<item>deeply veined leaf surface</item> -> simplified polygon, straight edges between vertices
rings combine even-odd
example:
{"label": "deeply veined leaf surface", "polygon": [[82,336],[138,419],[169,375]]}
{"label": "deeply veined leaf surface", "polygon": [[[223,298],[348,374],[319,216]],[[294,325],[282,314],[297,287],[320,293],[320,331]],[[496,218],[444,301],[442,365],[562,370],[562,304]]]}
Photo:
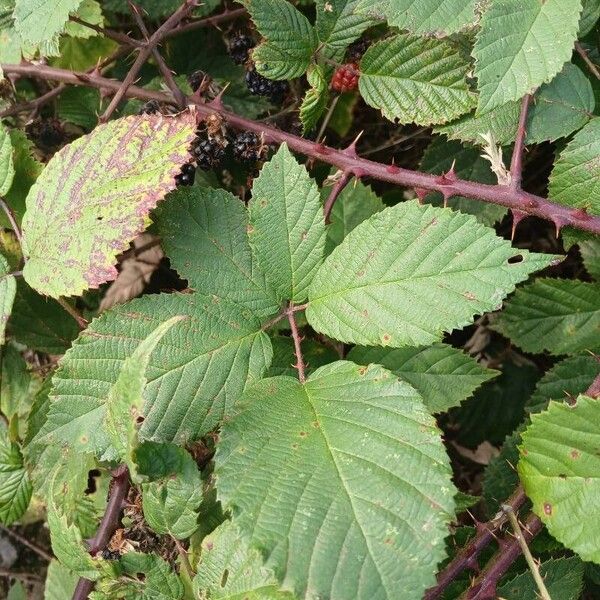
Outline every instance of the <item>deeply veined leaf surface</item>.
{"label": "deeply veined leaf surface", "polygon": [[19,446],[9,439],[8,432],[5,424],[1,421],[0,426],[0,522],[4,525],[10,525],[24,514],[29,504],[32,493],[31,481],[23,463],[23,458]]}
{"label": "deeply veined leaf surface", "polygon": [[14,175],[13,152],[10,135],[5,127],[0,122],[0,196],[4,196],[11,187]]}
{"label": "deeply veined leaf surface", "polygon": [[30,190],[26,202],[27,208],[23,221],[23,252],[27,260],[23,272],[28,283],[39,292],[53,297],[75,295],[117,277],[116,256],[128,247],[129,242],[149,224],[148,214],[165,195],[175,187],[175,177],[189,157],[189,147],[195,135],[195,115],[188,110],[178,116],[148,115],[121,118],[99,126],[90,134],[79,138],[55,154]]}
{"label": "deeply veined leaf surface", "polygon": [[4,256],[0,255],[0,346],[5,342],[5,335],[6,325],[11,313],[16,293],[17,286],[15,277],[11,273],[9,265]]}
{"label": "deeply veined leaf surface", "polygon": [[52,41],[55,36],[61,32],[69,20],[69,14],[76,11],[82,0],[15,0],[14,19],[15,26],[21,37],[33,44],[39,44]]}
{"label": "deeply veined leaf surface", "polygon": [[362,96],[369,105],[381,110],[384,116],[393,121],[423,125],[442,123],[456,118],[476,106],[475,95],[469,91],[465,78],[469,67],[459,52],[446,41],[418,37],[408,34],[400,34],[372,45],[365,54],[360,64],[359,90]]}
{"label": "deeply veined leaf surface", "polygon": [[532,416],[532,423],[523,434],[518,472],[527,494],[533,503],[533,509],[547,527],[551,535],[586,561],[600,562],[600,537],[593,534],[600,518],[600,459],[597,440],[600,436],[600,405],[597,400],[586,396],[579,396],[575,405],[571,406],[562,402],[551,402],[547,410]]}
{"label": "deeply veined leaf surface", "polygon": [[594,118],[576,134],[559,156],[554,165],[549,184],[549,195],[551,199],[561,204],[584,209],[593,214],[600,214],[600,118]]}
{"label": "deeply veined leaf surface", "polygon": [[508,337],[518,346],[527,352],[538,353],[546,351],[556,355],[569,354],[587,350],[593,351],[600,349],[600,284],[568,280],[542,278],[517,290],[513,298],[507,301],[505,309],[497,315],[491,327]]}
{"label": "deeply veined leaf surface", "polygon": [[262,551],[268,567],[272,568],[285,588],[302,597],[350,598],[375,600],[396,598],[421,599],[424,590],[435,582],[436,565],[445,555],[443,542],[454,507],[454,490],[450,480],[450,468],[437,427],[414,389],[380,366],[361,367],[348,361],[339,361],[318,369],[304,384],[285,376],[262,380],[242,397],[239,415],[224,425],[216,459],[217,490],[224,506],[232,511],[234,522],[251,545]]}
{"label": "deeply veined leaf surface", "polygon": [[68,443],[77,450],[94,452],[100,455],[109,449],[109,439],[103,424],[106,412],[106,401],[111,387],[116,381],[124,360],[133,353],[136,347],[161,323],[177,314],[189,317],[175,325],[161,340],[152,354],[146,374],[148,383],[145,389],[143,413],[145,418],[139,434],[141,438],[164,442],[184,443],[188,440],[197,438],[215,427],[224,416],[231,414],[233,404],[248,384],[260,378],[271,360],[272,351],[268,337],[261,329],[261,322],[249,311],[240,311],[238,306],[196,294],[166,294],[158,296],[147,296],[111,310],[92,322],[65,356],[54,378],[53,399],[46,424],[38,436],[39,441]]}
{"label": "deeply veined leaf surface", "polygon": [[473,53],[476,60],[475,71],[479,93],[478,112],[483,113],[533,92],[540,85],[550,81],[570,58],[577,35],[581,10],[581,0],[547,0],[543,2],[536,0],[494,0],[483,14]]}
{"label": "deeply veined leaf surface", "polygon": [[308,288],[323,258],[326,231],[323,210],[317,185],[309,175],[305,167],[297,162],[284,143],[269,162],[264,165],[252,188],[252,198],[249,205],[250,217],[249,237],[251,245],[266,276],[267,280],[277,292],[280,298],[300,302],[306,300]]}
{"label": "deeply veined leaf surface", "polygon": [[212,295],[239,304],[242,309],[249,309],[262,318],[272,316],[280,307],[275,293],[266,282],[265,276],[252,252],[248,237],[248,214],[242,202],[226,190],[195,187],[178,189],[158,208],[156,219],[165,252],[169,257],[172,265],[183,278],[187,279],[189,287],[206,295]]}
{"label": "deeply veined leaf surface", "polygon": [[307,320],[316,330],[341,341],[358,344],[399,347],[431,344],[441,339],[443,332],[472,323],[474,315],[499,308],[504,297],[532,272],[552,264],[560,257],[513,249],[508,242],[496,236],[494,231],[479,224],[473,216],[412,202],[401,203],[377,213],[355,228],[324,262],[316,274],[309,291],[309,305],[306,311]]}
{"label": "deeply veined leaf surface", "polygon": [[303,128],[303,132],[309,132],[317,123],[326,108],[329,97],[327,82],[323,68],[318,65],[312,65],[307,72],[307,79],[310,86],[305,95],[299,110],[299,114]]}
{"label": "deeply veined leaf surface", "polygon": [[373,347],[354,347],[347,356],[349,360],[366,365],[373,363],[382,365],[411,385],[419,392],[430,412],[434,413],[443,412],[454,406],[458,405],[472,394],[480,385],[498,375],[498,371],[482,367],[475,360],[459,350],[442,343],[424,347],[394,349]]}

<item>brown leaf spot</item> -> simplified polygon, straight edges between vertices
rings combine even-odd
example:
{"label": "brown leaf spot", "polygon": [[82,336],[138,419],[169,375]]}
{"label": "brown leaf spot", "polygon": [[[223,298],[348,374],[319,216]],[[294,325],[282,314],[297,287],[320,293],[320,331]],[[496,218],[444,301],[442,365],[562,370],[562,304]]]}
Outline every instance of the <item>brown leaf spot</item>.
{"label": "brown leaf spot", "polygon": [[84,436],[81,436],[79,441],[80,441],[81,444],[87,444],[89,440],[87,436],[83,435]]}
{"label": "brown leaf spot", "polygon": [[298,449],[299,445],[297,443],[293,443],[292,446],[292,447],[294,450]]}
{"label": "brown leaf spot", "polygon": [[391,340],[391,335],[387,333],[382,336],[382,339],[385,344],[386,344],[390,342]]}
{"label": "brown leaf spot", "polygon": [[255,231],[253,226],[254,225],[248,224],[246,228],[248,234],[252,234]]}
{"label": "brown leaf spot", "polygon": [[477,299],[475,295],[471,292],[466,292],[462,295],[469,300],[475,300]]}
{"label": "brown leaf spot", "polygon": [[369,314],[367,310],[365,310],[367,309],[363,310],[361,314],[365,317],[368,317]]}
{"label": "brown leaf spot", "polygon": [[359,375],[364,376],[367,371],[367,367],[363,366],[358,369],[358,371]]}
{"label": "brown leaf spot", "polygon": [[543,505],[543,509],[545,514],[549,516],[552,514],[552,506],[550,503],[546,502]]}
{"label": "brown leaf spot", "polygon": [[320,428],[320,424],[319,422],[315,420],[310,424],[314,427],[312,428],[318,429]]}
{"label": "brown leaf spot", "polygon": [[308,432],[302,431],[299,433],[300,437],[304,438],[305,437],[309,434],[306,433]]}
{"label": "brown leaf spot", "polygon": [[268,205],[268,201],[264,198],[260,200],[260,206],[264,208],[265,207]]}
{"label": "brown leaf spot", "polygon": [[365,270],[360,270],[362,271],[358,271],[356,274],[357,277],[361,277],[365,275]]}
{"label": "brown leaf spot", "polygon": [[578,450],[574,449],[570,452],[570,455],[573,460],[580,458],[581,454]]}

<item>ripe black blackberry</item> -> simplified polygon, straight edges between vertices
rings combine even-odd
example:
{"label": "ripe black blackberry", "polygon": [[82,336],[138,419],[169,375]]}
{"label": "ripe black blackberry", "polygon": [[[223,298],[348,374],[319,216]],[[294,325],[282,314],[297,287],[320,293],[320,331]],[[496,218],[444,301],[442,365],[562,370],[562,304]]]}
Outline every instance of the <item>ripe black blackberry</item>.
{"label": "ripe black blackberry", "polygon": [[254,163],[261,159],[262,147],[261,141],[258,135],[252,132],[246,131],[238,134],[234,139],[232,145],[233,155],[236,161],[247,163]]}
{"label": "ripe black blackberry", "polygon": [[112,551],[108,549],[104,549],[101,554],[101,557],[106,560],[118,560],[121,556],[119,552],[115,551]]}
{"label": "ripe black blackberry", "polygon": [[249,50],[253,48],[256,44],[254,40],[248,36],[240,34],[230,39],[228,46],[228,51],[235,64],[241,65],[247,61],[249,56]]}
{"label": "ripe black blackberry", "polygon": [[150,100],[141,107],[138,112],[139,115],[148,114],[155,114],[160,112],[160,103],[156,100]]}
{"label": "ripe black blackberry", "polygon": [[196,92],[199,88],[202,82],[206,78],[206,73],[201,70],[196,70],[187,77],[188,81],[193,92]]}
{"label": "ripe black blackberry", "polygon": [[43,118],[35,120],[26,126],[26,132],[39,148],[43,150],[54,150],[66,141],[66,133],[62,122],[55,118]]}
{"label": "ripe black blackberry", "polygon": [[181,172],[175,178],[176,185],[181,186],[189,186],[193,185],[195,177],[195,173],[196,169],[192,163],[187,163],[181,168]]}
{"label": "ripe black blackberry", "polygon": [[256,95],[268,97],[273,103],[281,103],[288,89],[288,85],[287,81],[271,80],[265,77],[252,68],[246,72],[245,80],[248,88],[251,93]]}
{"label": "ripe black blackberry", "polygon": [[198,167],[204,170],[208,170],[213,169],[219,165],[225,154],[225,149],[222,143],[213,138],[199,136],[193,151]]}

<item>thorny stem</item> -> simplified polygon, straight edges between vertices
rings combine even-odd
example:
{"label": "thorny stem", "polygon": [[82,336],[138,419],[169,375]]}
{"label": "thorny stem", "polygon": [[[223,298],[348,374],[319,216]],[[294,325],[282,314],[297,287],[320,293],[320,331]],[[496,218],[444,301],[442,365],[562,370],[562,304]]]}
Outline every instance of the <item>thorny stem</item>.
{"label": "thorny stem", "polygon": [[70,16],[71,21],[90,29],[93,30],[102,35],[117,42],[122,45],[126,45],[139,48],[143,48],[146,44],[126,34],[99,26],[85,21],[75,16]]}
{"label": "thorny stem", "polygon": [[541,600],[551,600],[551,598],[540,573],[538,565],[534,559],[525,540],[517,518],[511,506],[507,505],[503,505],[502,508],[507,515],[513,529],[515,537],[518,541],[531,573],[540,593]]}
{"label": "thorny stem", "polygon": [[304,383],[306,379],[305,374],[305,363],[301,348],[301,343],[302,339],[299,333],[295,317],[295,311],[292,303],[291,302],[286,313],[289,320],[295,350],[296,360],[295,368],[298,370],[298,375],[300,383]]}
{"label": "thorny stem", "polygon": [[[171,71],[157,48],[153,46],[152,52],[158,67],[165,80],[165,82],[176,100],[179,108],[182,109],[186,106],[186,99],[185,95],[179,87],[176,82]],[[134,18],[142,34],[146,39],[148,43],[150,35],[140,14],[139,7],[130,1],[129,4]]]}
{"label": "thorny stem", "polygon": [[30,549],[37,554],[43,559],[48,562],[49,562],[53,559],[52,555],[42,548],[30,541],[26,538],[8,527],[0,525],[0,530],[6,533],[22,544]]}
{"label": "thorny stem", "polygon": [[511,160],[510,170],[511,178],[510,185],[513,190],[520,190],[522,178],[522,164],[526,133],[526,125],[529,105],[532,97],[528,94],[523,97],[521,107],[517,132]]}
{"label": "thorny stem", "polygon": [[[94,555],[105,548],[116,530],[118,526],[121,512],[130,487],[129,472],[125,465],[120,465],[113,473],[112,485],[110,489],[109,496],[105,512],[95,536],[88,541],[88,548],[91,555]],[[94,585],[92,581],[82,578],[80,578],[71,600],[86,600]]]}
{"label": "thorny stem", "polygon": [[[198,113],[203,117],[217,112],[233,127],[264,134],[266,143],[287,143],[292,150],[335,166],[358,177],[370,177],[397,185],[440,192],[447,197],[458,195],[500,205],[527,215],[533,215],[554,222],[558,230],[566,225],[600,235],[600,216],[591,215],[581,209],[572,208],[554,203],[546,199],[509,186],[484,184],[441,175],[433,175],[376,162],[358,157],[353,148],[339,150],[296,136],[260,122],[254,121],[225,110],[219,100],[208,103],[194,101]],[[23,65],[1,64],[5,74],[17,74],[116,91],[120,87],[120,83],[94,74],[77,73],[44,65]],[[160,92],[131,86],[125,92],[126,96],[147,100],[153,99],[165,103],[172,103],[170,95]]]}
{"label": "thorny stem", "polygon": [[[500,548],[487,565],[485,569],[461,598],[461,600],[491,600],[497,597],[496,593],[497,583],[515,561],[522,553],[520,542],[516,537],[511,536],[508,540],[503,540],[501,544]],[[542,529],[542,525],[540,520],[535,514],[531,513],[526,520],[523,527],[523,537],[525,544],[529,543]]]}
{"label": "thorny stem", "polygon": [[217,15],[202,18],[195,20],[191,20],[187,23],[180,25],[176,28],[168,32],[164,37],[165,39],[184,33],[201,28],[212,26],[218,27],[220,24],[225,23],[246,15],[247,13],[246,8],[238,8],[240,9],[227,10]]}
{"label": "thorny stem", "polygon": [[[429,589],[424,596],[424,600],[434,600],[440,597],[449,585],[466,569],[477,569],[477,557],[495,538],[496,534],[506,522],[506,515],[502,513],[487,523],[478,524],[475,536],[463,547],[449,564],[438,574],[436,586]],[[523,504],[526,498],[523,488],[519,486],[505,504],[511,507],[516,512]]]}
{"label": "thorny stem", "polygon": [[22,235],[21,230],[16,220],[14,213],[8,204],[3,200],[5,199],[0,198],[0,206],[4,212],[11,226],[20,245],[22,245]]}
{"label": "thorny stem", "polygon": [[325,202],[324,207],[325,222],[329,225],[333,207],[337,199],[350,180],[351,174],[347,172],[343,172],[335,182]]}
{"label": "thorny stem", "polygon": [[63,297],[59,297],[57,300],[59,304],[63,307],[68,314],[74,318],[78,325],[81,330],[85,329],[87,327],[88,323],[86,319],[78,313],[76,309],[65,299]]}
{"label": "thorny stem", "polygon": [[138,55],[123,81],[120,85],[104,113],[99,120],[102,123],[106,123],[120,102],[126,94],[127,90],[133,83],[142,67],[152,53],[157,44],[161,41],[168,31],[174,29],[179,22],[188,15],[191,10],[196,4],[196,0],[185,0],[178,10],[169,17],[152,35],[140,50]]}
{"label": "thorny stem", "polygon": [[582,59],[586,64],[591,73],[598,79],[600,79],[600,72],[598,68],[595,64],[589,57],[586,51],[583,47],[580,42],[575,42],[575,48],[578,53]]}

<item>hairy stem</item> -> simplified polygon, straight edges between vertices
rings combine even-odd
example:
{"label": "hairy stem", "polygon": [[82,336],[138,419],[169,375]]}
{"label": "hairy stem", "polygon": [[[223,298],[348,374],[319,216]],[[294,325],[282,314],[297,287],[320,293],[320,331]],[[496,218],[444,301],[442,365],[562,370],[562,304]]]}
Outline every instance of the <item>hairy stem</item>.
{"label": "hairy stem", "polygon": [[538,565],[535,561],[524,538],[522,531],[517,518],[511,506],[507,505],[503,505],[503,510],[507,515],[513,529],[515,537],[519,543],[522,552],[526,560],[532,575],[540,593],[540,598],[543,600],[551,600],[550,596],[540,573]]}
{"label": "hairy stem", "polygon": [[302,337],[300,336],[295,318],[295,311],[291,302],[287,311],[287,316],[289,320],[295,350],[296,360],[295,368],[298,370],[298,376],[301,383],[304,383],[306,379],[305,374],[305,363],[301,348]]}
{"label": "hairy stem", "polygon": [[[113,473],[112,485],[110,489],[109,496],[105,512],[95,536],[88,541],[88,546],[90,554],[94,555],[105,548],[119,525],[120,516],[123,506],[124,501],[127,496],[130,487],[129,472],[125,465],[120,465]],[[95,583],[84,578],[80,578],[71,600],[86,600],[93,589]]]}
{"label": "hairy stem", "polygon": [[[262,123],[245,118],[224,109],[220,100],[209,103],[194,101],[198,112],[202,117],[218,112],[231,126],[263,134],[267,143],[286,143],[293,150],[337,167],[358,177],[369,177],[401,186],[441,192],[446,197],[459,195],[503,206],[511,210],[553,221],[558,231],[566,225],[600,235],[600,216],[591,215],[582,210],[557,204],[539,196],[503,185],[492,185],[424,173],[376,162],[358,157],[353,147],[339,150],[293,135]],[[111,90],[119,89],[120,83],[94,74],[77,73],[44,65],[21,65],[1,64],[5,74],[18,74]],[[125,92],[126,96],[168,103],[172,101],[168,94],[131,86]]]}

